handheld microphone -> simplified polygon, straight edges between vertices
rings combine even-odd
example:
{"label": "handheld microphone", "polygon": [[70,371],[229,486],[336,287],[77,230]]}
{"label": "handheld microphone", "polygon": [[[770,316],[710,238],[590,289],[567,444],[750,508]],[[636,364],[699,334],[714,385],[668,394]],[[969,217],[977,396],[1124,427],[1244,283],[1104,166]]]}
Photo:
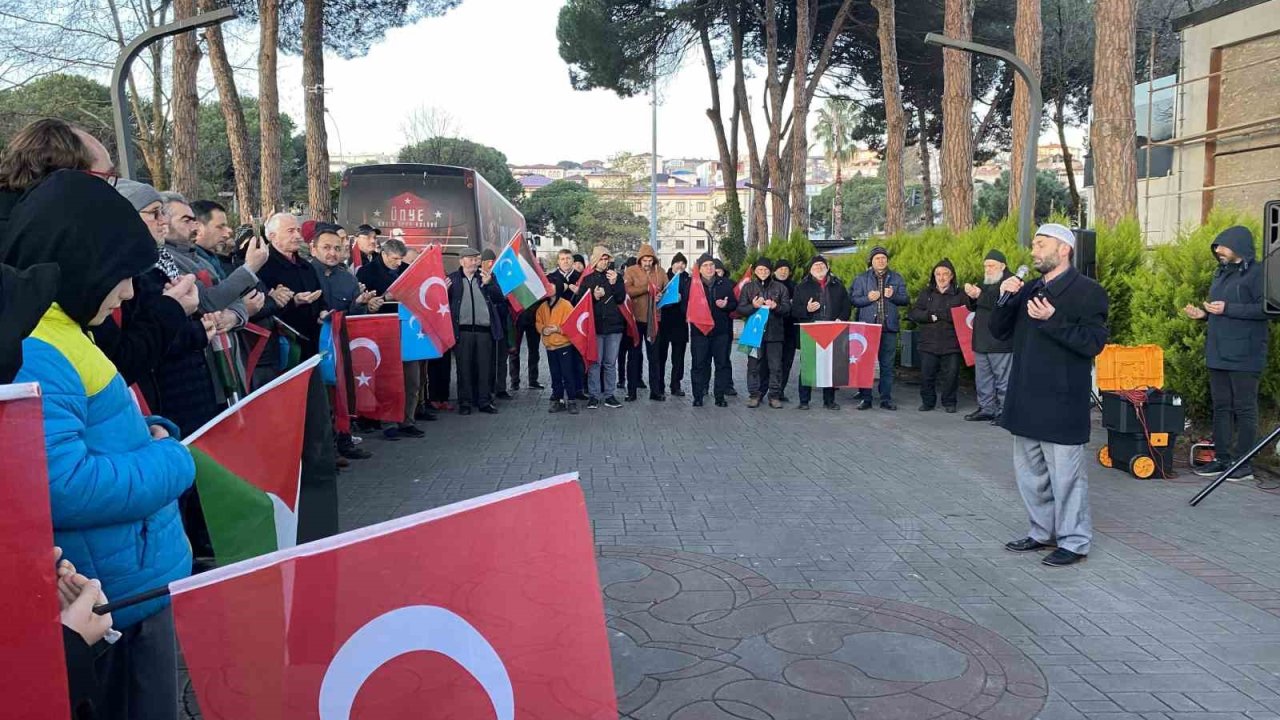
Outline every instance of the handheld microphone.
{"label": "handheld microphone", "polygon": [[[1012,298],[1014,293],[1008,292],[1002,292],[996,304],[996,307],[1002,307],[1006,305],[1008,301]],[[1023,280],[1029,272],[1029,268],[1025,265],[1020,265],[1015,274],[1015,275],[1019,280]]]}

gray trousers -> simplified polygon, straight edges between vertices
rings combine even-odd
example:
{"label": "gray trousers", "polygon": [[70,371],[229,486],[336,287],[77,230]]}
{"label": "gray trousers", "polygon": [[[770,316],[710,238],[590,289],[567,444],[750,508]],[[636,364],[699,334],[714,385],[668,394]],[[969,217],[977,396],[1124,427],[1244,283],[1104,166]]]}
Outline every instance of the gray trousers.
{"label": "gray trousers", "polygon": [[975,353],[975,365],[977,398],[979,409],[993,415],[1001,415],[1006,394],[1011,366],[1012,353]]}
{"label": "gray trousers", "polygon": [[1063,445],[1035,440],[1014,435],[1014,466],[1017,484],[1029,516],[1029,537],[1045,544],[1055,540],[1058,547],[1083,555],[1088,554],[1092,537],[1092,529],[1088,498],[1088,486],[1086,470],[1086,445]]}

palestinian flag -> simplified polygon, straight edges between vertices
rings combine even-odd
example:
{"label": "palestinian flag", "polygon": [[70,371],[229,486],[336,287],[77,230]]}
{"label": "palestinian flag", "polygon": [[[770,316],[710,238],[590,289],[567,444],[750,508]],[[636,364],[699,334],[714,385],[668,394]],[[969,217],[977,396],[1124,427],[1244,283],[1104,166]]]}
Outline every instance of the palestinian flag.
{"label": "palestinian flag", "polygon": [[298,366],[302,358],[301,333],[276,317],[274,321],[279,351],[277,370],[286,371]]}
{"label": "palestinian flag", "polygon": [[309,383],[320,358],[315,355],[221,413],[183,441],[195,459],[197,488],[218,565],[225,565],[296,545],[303,443],[307,420]]}
{"label": "palestinian flag", "polygon": [[494,265],[494,276],[503,292],[517,312],[533,306],[538,301],[555,292],[538,264],[532,261],[525,246],[522,232],[517,232],[498,257]]}
{"label": "palestinian flag", "polygon": [[799,323],[800,333],[801,365],[800,383],[817,388],[847,387],[849,383],[849,338],[847,322]]}

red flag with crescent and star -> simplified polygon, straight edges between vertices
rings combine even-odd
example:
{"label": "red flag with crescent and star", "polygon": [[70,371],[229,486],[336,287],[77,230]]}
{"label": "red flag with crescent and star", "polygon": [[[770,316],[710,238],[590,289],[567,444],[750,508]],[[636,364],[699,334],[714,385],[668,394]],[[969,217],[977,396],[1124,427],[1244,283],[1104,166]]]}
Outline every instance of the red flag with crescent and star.
{"label": "red flag with crescent and star", "polygon": [[445,718],[617,720],[618,710],[592,533],[577,475],[569,474],[381,523],[193,576],[170,585],[175,627],[204,719],[282,718],[314,720]]}
{"label": "red flag with crescent and star", "polygon": [[852,322],[848,324],[849,375],[850,387],[859,388],[869,388],[874,385],[876,368],[882,329],[882,325],[870,323]]}
{"label": "red flag with crescent and star", "polygon": [[400,319],[394,313],[346,317],[345,322],[349,342],[351,373],[354,380],[357,415],[364,418],[399,423],[404,419],[404,376],[400,345]]}
{"label": "red flag with crescent and star", "polygon": [[623,303],[618,306],[626,327],[626,335],[633,346],[640,346],[640,337],[637,324],[635,318],[631,298],[628,296],[624,298]]}
{"label": "red flag with crescent and star", "polygon": [[709,335],[714,328],[714,320],[711,314],[709,298],[707,296],[705,285],[700,275],[696,274],[692,277],[690,295],[687,310],[687,318],[690,324],[698,328],[703,335]]}
{"label": "red flag with crescent and star", "polygon": [[972,367],[975,363],[975,356],[973,348],[973,325],[975,317],[975,313],[971,311],[965,306],[958,306],[951,309],[953,324],[962,352],[966,366]]}
{"label": "red flag with crescent and star", "polygon": [[562,329],[563,333],[577,349],[587,364],[598,362],[597,336],[595,327],[594,302],[591,292],[587,292],[567,317]]}
{"label": "red flag with crescent and star", "polygon": [[419,320],[424,332],[442,354],[455,344],[453,325],[448,294],[448,287],[444,270],[442,247],[433,243],[387,288],[389,293]]}

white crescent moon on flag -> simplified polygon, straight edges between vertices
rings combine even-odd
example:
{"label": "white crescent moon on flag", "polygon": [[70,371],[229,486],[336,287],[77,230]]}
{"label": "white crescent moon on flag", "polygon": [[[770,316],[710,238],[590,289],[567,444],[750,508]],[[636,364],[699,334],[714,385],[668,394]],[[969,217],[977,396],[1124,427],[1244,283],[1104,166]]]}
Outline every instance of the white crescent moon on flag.
{"label": "white crescent moon on flag", "polygon": [[974,327],[975,317],[975,312],[969,312],[966,318],[966,324],[971,331]]}
{"label": "white crescent moon on flag", "polygon": [[587,314],[583,314],[578,317],[576,324],[576,328],[579,334],[585,335],[586,334],[583,328],[583,323],[587,318]]}
{"label": "white crescent moon on flag", "polygon": [[868,341],[861,333],[851,332],[849,335],[849,341],[859,343],[861,348],[857,355],[851,355],[855,361],[865,354],[868,348]]}
{"label": "white crescent moon on flag", "polygon": [[514,262],[511,257],[507,257],[497,264],[500,267],[506,265],[514,266]]}
{"label": "white crescent moon on flag", "polygon": [[424,307],[429,307],[426,298],[428,290],[434,285],[438,285],[445,289],[447,296],[448,289],[444,281],[438,277],[431,277],[422,283],[419,289],[419,302]]}
{"label": "white crescent moon on flag", "polygon": [[475,678],[488,696],[498,720],[515,720],[514,692],[508,672],[496,650],[477,629],[460,616],[442,607],[425,605],[399,607],[374,618],[354,632],[335,654],[326,671],[319,691],[318,706],[320,720],[348,720],[359,690],[378,668],[400,655],[422,651],[439,653],[454,661]]}
{"label": "white crescent moon on flag", "polygon": [[358,338],[349,342],[349,349],[353,351],[358,348],[363,348],[372,352],[375,359],[375,371],[380,365],[382,360],[379,346],[371,338]]}
{"label": "white crescent moon on flag", "polygon": [[416,315],[410,314],[409,329],[412,330],[415,323],[416,323],[421,331],[422,328],[421,324]]}

